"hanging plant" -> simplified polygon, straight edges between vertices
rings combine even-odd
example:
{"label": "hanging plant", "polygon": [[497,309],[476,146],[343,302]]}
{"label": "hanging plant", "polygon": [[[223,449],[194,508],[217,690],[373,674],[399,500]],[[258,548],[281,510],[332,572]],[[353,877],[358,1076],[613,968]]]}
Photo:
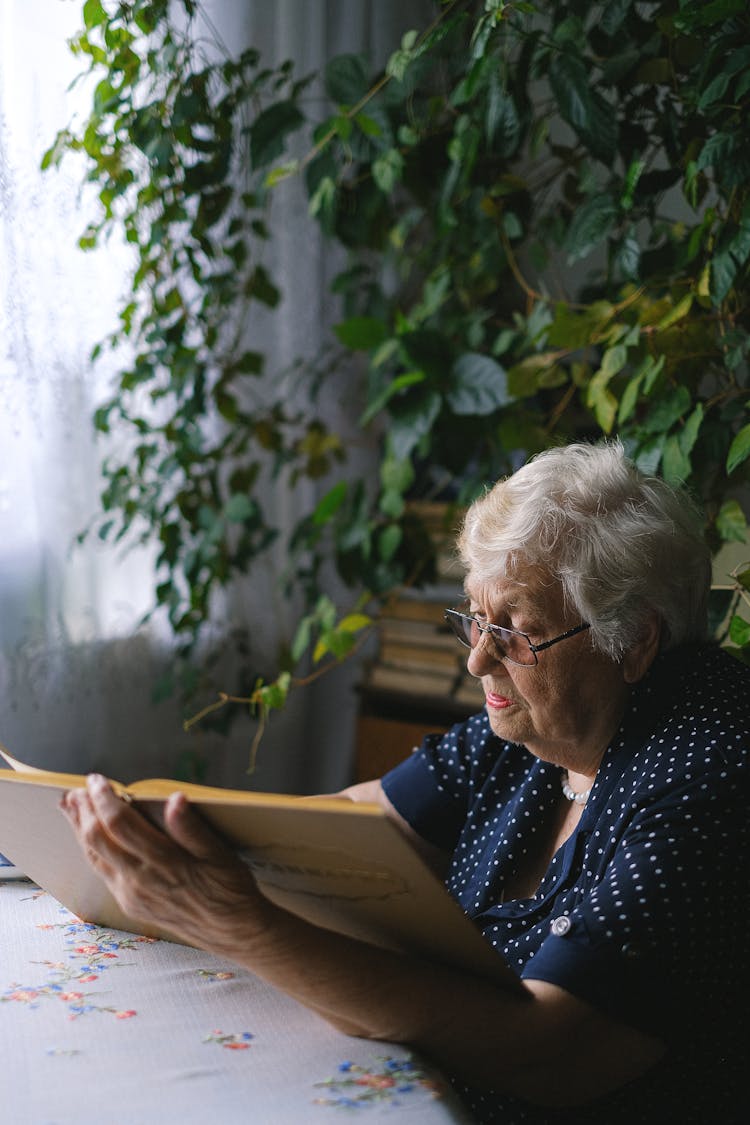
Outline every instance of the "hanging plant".
{"label": "hanging plant", "polygon": [[98,0],[83,4],[85,29],[70,42],[73,52],[87,60],[94,84],[91,114],[76,131],[62,130],[43,160],[43,167],[56,166],[69,151],[85,157],[88,181],[96,185],[99,212],[78,241],[84,251],[117,234],[133,249],[133,264],[117,330],[94,350],[94,360],[105,350],[115,352],[120,370],[111,397],[95,413],[98,432],[130,436],[104,462],[103,518],[96,527],[102,540],[158,541],[156,600],[166,611],[175,634],[189,646],[207,621],[213,592],[248,569],[279,533],[260,499],[259,483],[264,474],[317,477],[343,456],[341,443],[318,418],[308,418],[301,401],[289,408],[281,381],[246,335],[255,307],[276,308],[281,294],[265,263],[271,209],[265,171],[305,119],[298,103],[310,79],[296,80],[289,62],[272,69],[262,66],[258,52],[250,48],[234,59],[221,56],[215,43],[204,45],[194,26],[199,6],[192,0],[119,3],[109,10]]}
{"label": "hanging plant", "polygon": [[[323,496],[294,528],[288,546],[291,585],[307,598],[309,638],[323,660],[347,654],[371,616],[359,604],[357,628],[341,628],[321,586],[321,565],[331,559],[346,582],[382,601],[400,583],[427,581],[434,575],[433,545],[411,500],[438,498],[462,506],[495,478],[551,443],[618,433],[642,469],[687,482],[705,507],[711,546],[746,539],[750,464],[749,370],[750,332],[750,21],[744,0],[485,2],[441,3],[429,28],[408,33],[381,73],[373,75],[359,55],[332,59],[323,75],[333,112],[313,127],[309,155],[291,161],[286,142],[307,124],[306,85],[289,67],[266,68],[252,49],[235,59],[204,49],[196,32],[198,0],[137,0],[107,5],[89,0],[83,6],[85,29],[71,44],[96,79],[91,114],[78,130],[62,130],[44,161],[56,165],[68,151],[82,154],[101,209],[80,240],[85,249],[117,230],[133,248],[135,263],[118,331],[102,344],[121,359],[118,386],[95,420],[100,431],[133,434],[133,454],[105,462],[102,537],[157,540],[157,598],[187,648],[201,632],[215,592],[249,569],[280,531],[259,497],[262,475],[321,479]],[[339,467],[347,447],[314,410],[314,390],[326,377],[318,357],[305,357],[298,373],[310,390],[304,411],[290,408],[268,379],[268,359],[239,332],[247,307],[275,307],[280,294],[264,263],[275,183],[304,173],[314,219],[351,257],[333,286],[345,310],[334,332],[341,356],[366,356],[368,370],[361,422],[383,449],[376,483]],[[276,682],[265,679],[252,698],[283,703],[304,634]]]}
{"label": "hanging plant", "polygon": [[379,426],[384,437],[379,512],[405,527],[409,497],[439,495],[463,504],[526,457],[552,443],[618,433],[641,469],[688,485],[705,509],[711,547],[746,541],[750,471],[750,17],[744,0],[587,3],[559,0],[551,3],[448,4],[428,36],[407,35],[386,68],[389,79],[343,132],[336,124],[348,105],[360,102],[375,81],[359,58],[334,59],[327,71],[328,91],[339,112],[317,130],[324,142],[306,168],[313,209],[328,232],[350,249],[351,264],[336,282],[349,314],[336,330],[340,340],[369,359],[368,400],[362,421]]}

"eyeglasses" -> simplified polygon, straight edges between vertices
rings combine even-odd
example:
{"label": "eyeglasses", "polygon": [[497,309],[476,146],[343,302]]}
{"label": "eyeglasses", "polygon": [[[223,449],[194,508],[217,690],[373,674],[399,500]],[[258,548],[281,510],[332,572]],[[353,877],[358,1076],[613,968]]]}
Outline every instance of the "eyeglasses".
{"label": "eyeglasses", "polygon": [[550,640],[537,644],[532,643],[528,635],[519,631],[479,621],[476,617],[454,610],[445,610],[445,619],[458,640],[465,646],[471,649],[475,648],[483,635],[491,639],[496,659],[507,660],[517,665],[530,667],[538,664],[537,653],[578,634],[591,627],[588,623],[581,624]]}

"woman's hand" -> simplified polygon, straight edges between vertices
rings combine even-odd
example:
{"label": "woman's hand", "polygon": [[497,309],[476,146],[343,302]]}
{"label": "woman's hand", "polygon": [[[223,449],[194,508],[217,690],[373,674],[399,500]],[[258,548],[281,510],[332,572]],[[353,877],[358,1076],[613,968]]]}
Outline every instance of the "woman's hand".
{"label": "woman's hand", "polygon": [[104,880],[123,911],[132,918],[157,925],[184,942],[236,959],[261,939],[275,908],[261,895],[250,872],[229,847],[193,811],[182,793],[171,794],[164,806],[164,832],[149,822],[134,808],[116,795],[105,778],[94,774],[87,779],[87,788],[69,791],[61,800],[61,808],[70,822],[90,864]]}
{"label": "woman's hand", "polygon": [[628,1026],[618,1024],[557,986],[542,981],[526,980],[524,995],[507,992],[480,977],[408,955],[394,953],[315,926],[274,906],[261,895],[249,871],[177,793],[166,801],[163,832],[115,794],[106,780],[96,775],[88,778],[87,789],[70,790],[61,803],[89,860],[129,917],[156,923],[177,938],[238,963],[311,1008],[342,1031],[362,1037],[414,1044],[449,1072],[479,1085],[500,1086],[513,1094],[544,1105],[570,1105],[607,1092],[645,1071],[664,1052],[661,1044]]}

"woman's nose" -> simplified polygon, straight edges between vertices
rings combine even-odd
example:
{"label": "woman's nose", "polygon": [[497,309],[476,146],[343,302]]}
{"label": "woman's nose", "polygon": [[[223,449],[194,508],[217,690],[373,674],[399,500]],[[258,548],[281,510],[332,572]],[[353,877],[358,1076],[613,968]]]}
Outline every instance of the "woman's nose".
{"label": "woman's nose", "polygon": [[501,669],[505,672],[505,666],[492,637],[486,633],[481,633],[479,641],[469,653],[467,661],[467,669],[470,675],[479,678],[491,671],[495,674]]}

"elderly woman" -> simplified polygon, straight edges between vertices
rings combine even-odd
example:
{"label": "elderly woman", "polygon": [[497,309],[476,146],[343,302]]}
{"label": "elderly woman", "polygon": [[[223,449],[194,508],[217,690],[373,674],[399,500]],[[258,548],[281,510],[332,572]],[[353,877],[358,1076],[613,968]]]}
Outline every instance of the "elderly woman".
{"label": "elderly woman", "polygon": [[259,895],[248,872],[177,795],[169,800],[163,834],[116,798],[101,777],[67,796],[64,806],[90,859],[130,915],[157,920],[186,941],[232,959],[290,993],[350,1034],[413,1044],[449,1074],[479,1122],[736,1122],[744,1120],[741,1017],[748,980],[746,847],[750,734],[750,672],[706,639],[709,560],[696,515],[685,497],[637,471],[617,443],[550,449],[488,492],[469,510],[459,543],[466,570],[467,605],[446,615],[487,698],[483,711],[442,736],[433,736],[383,780],[344,791],[353,800],[377,800],[446,878],[447,887],[523,981],[516,994],[460,971],[363,945],[314,927],[280,910]]}

